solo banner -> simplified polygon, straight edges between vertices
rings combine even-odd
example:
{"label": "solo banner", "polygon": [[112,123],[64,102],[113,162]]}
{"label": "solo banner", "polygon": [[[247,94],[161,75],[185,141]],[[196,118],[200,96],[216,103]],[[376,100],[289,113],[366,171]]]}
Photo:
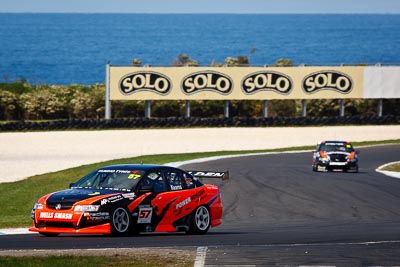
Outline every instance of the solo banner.
{"label": "solo banner", "polygon": [[171,67],[132,67],[110,66],[109,71],[110,100],[261,100],[284,99],[352,99],[364,97],[364,67],[360,66],[327,67],[308,67],[304,66],[294,67]]}

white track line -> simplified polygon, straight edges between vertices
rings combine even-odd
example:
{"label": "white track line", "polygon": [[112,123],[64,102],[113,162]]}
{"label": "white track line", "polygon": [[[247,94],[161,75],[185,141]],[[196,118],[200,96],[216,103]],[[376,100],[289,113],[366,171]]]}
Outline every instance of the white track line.
{"label": "white track line", "polygon": [[35,232],[30,232],[29,233],[28,228],[3,228],[5,229],[0,229],[0,235],[4,235],[21,234],[32,234]]}
{"label": "white track line", "polygon": [[389,171],[381,170],[387,166],[391,165],[392,164],[396,164],[400,163],[400,161],[396,161],[398,162],[391,162],[378,167],[375,171],[383,174],[387,176],[393,177],[396,178],[400,178],[400,172]]}
{"label": "white track line", "polygon": [[196,259],[195,257],[194,267],[204,267],[206,258],[206,255],[208,247],[198,247],[197,250]]}

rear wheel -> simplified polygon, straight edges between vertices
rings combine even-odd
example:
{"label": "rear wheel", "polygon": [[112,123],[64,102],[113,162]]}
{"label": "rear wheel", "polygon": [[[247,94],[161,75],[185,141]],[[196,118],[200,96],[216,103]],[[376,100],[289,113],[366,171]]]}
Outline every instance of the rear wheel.
{"label": "rear wheel", "polygon": [[210,227],[211,221],[211,217],[209,209],[205,206],[200,206],[195,209],[191,216],[189,228],[189,233],[194,234],[206,234]]}
{"label": "rear wheel", "polygon": [[120,236],[124,236],[129,234],[132,226],[132,219],[128,210],[122,207],[119,207],[114,210],[112,214],[111,221],[111,231],[113,235]]}

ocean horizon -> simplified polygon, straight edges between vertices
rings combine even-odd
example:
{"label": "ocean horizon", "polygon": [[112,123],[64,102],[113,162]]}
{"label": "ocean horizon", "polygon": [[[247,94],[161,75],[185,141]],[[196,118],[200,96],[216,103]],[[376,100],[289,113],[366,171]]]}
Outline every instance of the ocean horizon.
{"label": "ocean horizon", "polygon": [[25,79],[32,84],[91,84],[104,82],[106,64],[119,65],[131,65],[133,58],[138,58],[145,64],[156,66],[170,66],[179,54],[187,54],[202,66],[208,66],[213,61],[221,63],[228,57],[247,56],[252,66],[272,65],[280,58],[290,58],[295,65],[337,66],[343,64],[400,65],[400,14],[198,14],[70,13],[0,13],[0,82],[8,82],[18,79]]}
{"label": "ocean horizon", "polygon": [[113,15],[117,14],[134,15],[385,15],[400,15],[400,13],[389,13],[391,12],[383,13],[375,12],[367,13],[361,13],[356,12],[352,13],[293,13],[288,12],[286,13],[225,13],[221,12],[215,13],[191,13],[187,12],[177,13],[169,12],[171,13],[165,12],[161,13],[153,12],[144,13],[144,12],[97,12],[38,12],[8,12],[0,11],[0,14],[86,14],[93,15],[91,14],[97,15],[95,14],[106,15],[108,14]]}

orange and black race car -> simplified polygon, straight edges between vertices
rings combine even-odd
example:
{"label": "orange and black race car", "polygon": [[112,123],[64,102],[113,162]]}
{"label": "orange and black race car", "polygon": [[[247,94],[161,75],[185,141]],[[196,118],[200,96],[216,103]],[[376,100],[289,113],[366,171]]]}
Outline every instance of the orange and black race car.
{"label": "orange and black race car", "polygon": [[315,151],[313,151],[312,163],[312,167],[313,171],[324,171],[322,172],[341,170],[339,171],[355,172],[359,172],[358,157],[358,152],[354,150],[354,149],[351,143],[346,141],[323,141],[318,143]]}
{"label": "orange and black race car", "polygon": [[228,172],[192,172],[161,165],[128,164],[102,167],[90,173],[75,183],[71,184],[69,189],[48,194],[42,197],[35,203],[31,213],[34,225],[28,230],[48,236],[55,236],[62,233],[73,234],[100,234],[127,235],[142,232],[172,232],[183,231],[193,234],[204,234],[212,227],[220,225],[223,210],[219,190],[216,185],[203,184],[198,178],[209,177],[228,179]]}

